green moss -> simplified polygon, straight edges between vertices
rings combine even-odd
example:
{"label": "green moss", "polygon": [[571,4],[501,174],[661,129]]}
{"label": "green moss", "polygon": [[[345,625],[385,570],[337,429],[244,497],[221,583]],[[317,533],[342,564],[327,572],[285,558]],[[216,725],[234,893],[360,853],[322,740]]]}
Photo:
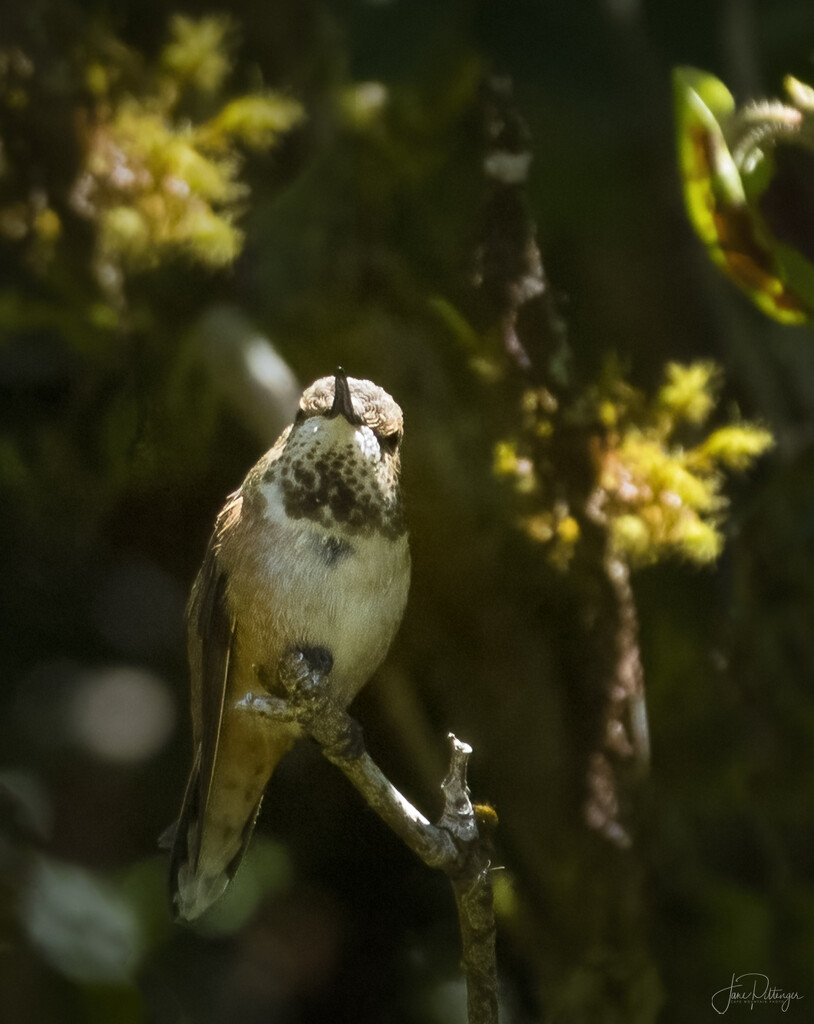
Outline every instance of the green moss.
{"label": "green moss", "polygon": [[222,15],[204,17],[198,20],[178,14],[173,16],[170,23],[171,40],[161,51],[160,63],[166,72],[179,84],[186,84],[206,92],[214,92],[220,88],[232,68],[227,49],[227,39],[233,28],[230,18]]}
{"label": "green moss", "polygon": [[532,505],[522,522],[529,537],[550,545],[550,556],[557,565],[567,562],[579,542],[581,531],[566,531],[566,546],[559,524],[580,513],[565,506],[561,496],[550,506],[551,495],[563,489],[545,483],[550,466],[557,465],[556,449],[566,435],[562,430],[601,424],[603,436],[595,444],[595,485],[583,512],[606,526],[616,550],[633,564],[649,564],[674,555],[699,564],[713,561],[723,548],[723,528],[727,504],[723,491],[728,472],[745,470],[774,443],[770,433],[762,427],[740,422],[719,427],[688,446],[684,436],[689,428],[699,433],[716,408],[721,369],[707,360],[688,365],[669,362],[665,369],[666,380],[651,400],[623,378],[617,363],[609,361],[600,383],[577,398],[558,417],[556,405],[540,401],[537,392],[528,391],[522,401],[524,435],[496,446],[495,473],[513,479],[516,491]]}
{"label": "green moss", "polygon": [[707,419],[715,405],[714,388],[719,372],[714,363],[705,361],[695,363],[688,366],[672,362],[668,363],[666,369],[667,382],[660,388],[655,403],[668,416],[695,424],[702,423]]}
{"label": "green moss", "polygon": [[[134,61],[126,49],[107,40],[103,57],[90,59],[84,76],[97,100],[88,128],[82,136],[82,169],[74,191],[74,208],[97,226],[99,282],[121,281],[121,274],[109,268],[133,271],[156,265],[178,254],[211,267],[231,262],[241,250],[244,235],[233,225],[249,189],[240,179],[242,164],[240,145],[263,151],[304,117],[299,103],[266,90],[223,100],[219,95],[231,67],[227,44],[232,24],[223,17],[207,17],[198,21],[178,15],[171,22],[172,39],[162,51],[156,66],[142,71],[135,86],[119,89]],[[196,99],[192,109],[207,109],[209,116],[196,122],[187,116],[190,99]]]}
{"label": "green moss", "polygon": [[774,443],[771,433],[767,430],[756,426],[735,424],[720,428],[708,436],[691,454],[692,461],[697,465],[708,466],[718,463],[730,469],[741,471],[747,469],[754,459],[772,447]]}

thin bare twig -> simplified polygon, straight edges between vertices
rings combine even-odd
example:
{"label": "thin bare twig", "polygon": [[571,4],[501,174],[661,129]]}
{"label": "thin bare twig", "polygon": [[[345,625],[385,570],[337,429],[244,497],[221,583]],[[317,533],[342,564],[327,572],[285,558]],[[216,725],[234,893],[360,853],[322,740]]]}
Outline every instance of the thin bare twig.
{"label": "thin bare twig", "polygon": [[427,866],[443,870],[450,878],[458,911],[462,943],[462,962],[466,979],[469,1024],[498,1024],[497,972],[495,950],[495,924],[491,875],[491,844],[488,836],[482,837],[467,785],[467,765],[472,748],[449,733],[451,750],[449,771],[441,786],[445,804],[439,822],[434,826],[393,786],[364,749],[360,727],[329,695],[328,671],[311,663],[300,651],[293,651],[281,664],[280,680],[287,698],[283,700],[264,694],[254,694],[241,701],[243,709],[282,721],[296,723],[319,742],[326,757],[344,772],[369,805]]}

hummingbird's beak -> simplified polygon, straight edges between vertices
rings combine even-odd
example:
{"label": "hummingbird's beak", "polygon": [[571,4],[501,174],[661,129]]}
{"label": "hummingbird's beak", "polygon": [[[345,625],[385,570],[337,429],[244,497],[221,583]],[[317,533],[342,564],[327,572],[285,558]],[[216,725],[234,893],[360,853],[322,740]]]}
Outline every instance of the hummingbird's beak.
{"label": "hummingbird's beak", "polygon": [[335,374],[335,389],[334,400],[329,414],[330,418],[341,414],[349,424],[356,425],[361,424],[361,418],[354,412],[351,394],[346,374],[342,367],[338,367]]}

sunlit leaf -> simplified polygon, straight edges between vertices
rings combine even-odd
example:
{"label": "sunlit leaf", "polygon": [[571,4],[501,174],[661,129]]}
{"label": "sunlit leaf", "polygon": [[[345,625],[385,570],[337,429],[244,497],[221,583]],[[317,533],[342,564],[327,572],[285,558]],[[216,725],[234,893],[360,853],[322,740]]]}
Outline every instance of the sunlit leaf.
{"label": "sunlit leaf", "polygon": [[749,202],[741,171],[728,145],[725,129],[735,114],[735,101],[722,82],[702,71],[684,67],[674,71],[674,84],[678,137],[678,155],[686,205],[690,220],[713,260],[767,314],[784,323],[804,323],[809,317],[809,303],[790,285],[787,269],[779,259],[775,248],[765,240],[760,219]]}

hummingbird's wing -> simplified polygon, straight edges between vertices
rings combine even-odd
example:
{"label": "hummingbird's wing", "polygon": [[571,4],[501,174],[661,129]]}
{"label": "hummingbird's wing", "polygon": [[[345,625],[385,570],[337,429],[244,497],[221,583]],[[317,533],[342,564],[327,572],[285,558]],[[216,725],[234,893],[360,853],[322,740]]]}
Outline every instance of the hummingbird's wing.
{"label": "hummingbird's wing", "polygon": [[202,816],[206,809],[219,743],[235,635],[235,617],[229,605],[227,590],[227,577],[220,558],[220,549],[224,534],[237,525],[242,509],[242,498],[239,493],[232,497],[219,515],[200,571],[192,590],[188,611],[188,619],[194,744],[200,751],[199,792],[199,806]]}
{"label": "hummingbird's wing", "polygon": [[194,584],[187,612],[189,632],[189,657],[191,673],[193,732],[195,755],[172,845],[171,866],[171,896],[177,906],[179,873],[183,869],[194,874],[197,869],[207,809],[218,751],[235,636],[235,620],[229,605],[226,585],[227,579],[219,554],[224,534],[238,524],[242,508],[242,496],[238,492],[231,496],[218,518],[207,548],[203,564]]}

